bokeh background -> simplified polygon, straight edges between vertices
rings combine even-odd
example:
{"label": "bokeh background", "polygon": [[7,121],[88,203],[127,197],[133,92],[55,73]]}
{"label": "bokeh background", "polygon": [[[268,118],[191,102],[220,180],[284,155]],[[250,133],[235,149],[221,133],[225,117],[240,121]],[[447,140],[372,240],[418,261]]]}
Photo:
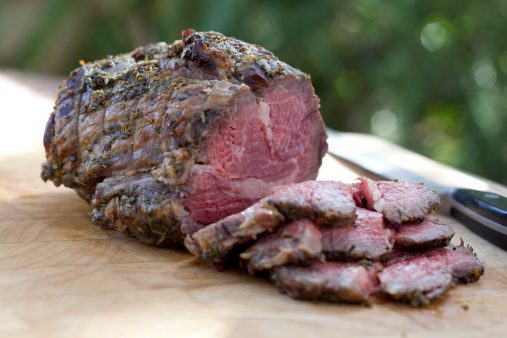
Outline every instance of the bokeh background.
{"label": "bokeh background", "polygon": [[344,1],[328,0],[311,1],[177,0],[0,0],[0,67],[21,69],[27,72],[50,74],[63,77],[83,59],[88,61],[131,50],[136,46],[158,41],[172,41],[178,38],[182,29],[214,30],[265,46],[286,62],[311,74],[317,92],[321,99],[321,110],[327,125],[340,130],[373,133],[440,161],[497,181],[507,185],[507,1],[479,1],[405,0],[391,1],[369,0]]}

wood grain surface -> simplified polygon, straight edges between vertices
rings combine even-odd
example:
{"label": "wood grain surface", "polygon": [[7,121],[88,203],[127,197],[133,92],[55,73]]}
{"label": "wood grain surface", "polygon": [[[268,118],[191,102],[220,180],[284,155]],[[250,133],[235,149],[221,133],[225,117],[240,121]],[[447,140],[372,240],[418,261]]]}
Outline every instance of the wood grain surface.
{"label": "wood grain surface", "polygon": [[[185,252],[147,246],[117,233],[102,230],[91,224],[89,215],[90,207],[71,190],[43,183],[39,177],[40,165],[43,160],[41,115],[45,120],[51,109],[56,82],[0,71],[0,89],[8,102],[13,108],[0,114],[0,134],[9,132],[14,136],[0,144],[0,337],[178,337],[353,337],[357,336],[394,337],[507,337],[507,253],[486,242],[452,219],[441,217],[443,221],[450,223],[457,232],[455,243],[461,237],[474,247],[479,256],[486,264],[486,274],[479,282],[455,288],[444,298],[425,308],[415,309],[402,305],[379,301],[370,307],[296,301],[280,294],[264,280],[255,279],[239,271],[214,272]],[[378,141],[383,152],[405,158],[416,156],[419,160],[418,170],[436,172],[451,183],[463,185],[469,179],[471,185],[477,184],[477,179],[418,156],[385,142]],[[327,156],[319,178],[350,181],[362,173]],[[497,191],[504,192],[503,187],[484,181]],[[23,116],[12,122],[8,114]],[[26,145],[13,151],[18,141]]]}

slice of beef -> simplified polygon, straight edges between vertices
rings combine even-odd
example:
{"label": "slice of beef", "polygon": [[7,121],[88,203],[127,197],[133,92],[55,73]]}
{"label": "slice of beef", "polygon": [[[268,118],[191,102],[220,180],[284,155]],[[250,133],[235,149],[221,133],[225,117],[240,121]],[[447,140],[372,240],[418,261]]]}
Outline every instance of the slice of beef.
{"label": "slice of beef", "polygon": [[252,241],[259,235],[267,231],[271,231],[283,221],[284,217],[275,209],[269,205],[258,203],[239,213],[231,215],[196,232],[185,239],[185,244],[189,251],[214,267],[218,270],[224,270],[239,252],[241,245]]}
{"label": "slice of beef", "polygon": [[352,225],[356,217],[356,209],[354,201],[352,197],[350,185],[335,181],[308,181],[306,182],[282,186],[273,189],[273,194],[265,198],[264,201],[272,205],[288,218],[293,220],[302,219],[308,219],[314,221],[317,225],[338,226],[347,226]]}
{"label": "slice of beef", "polygon": [[359,177],[360,185],[354,185],[354,197],[356,201],[365,199],[368,209],[382,213],[388,222],[398,225],[404,222],[413,221],[421,222],[427,214],[433,211],[440,202],[438,195],[434,190],[430,189],[423,184],[398,181],[373,181],[365,177]]}
{"label": "slice of beef", "polygon": [[186,30],[181,39],[171,44],[160,43],[138,48],[132,52],[84,64],[70,74],[59,90],[54,111],[49,119],[44,137],[47,161],[43,165],[41,177],[74,189],[93,206],[94,221],[107,228],[114,228],[135,236],[148,243],[164,245],[182,242],[181,227],[187,233],[191,233],[204,224],[209,224],[243,210],[265,196],[275,186],[314,179],[327,148],[325,129],[318,110],[319,104],[308,75],[282,62],[264,48],[213,32],[197,32]]}
{"label": "slice of beef", "polygon": [[371,260],[379,260],[391,251],[393,247],[393,231],[385,226],[383,215],[380,213],[361,208],[357,208],[357,218],[353,227],[337,228],[322,227],[322,248],[326,258],[333,260],[357,260],[365,258]]}
{"label": "slice of beef", "polygon": [[[484,265],[478,258],[470,246],[466,247],[465,248],[462,243],[460,246],[451,245],[443,248],[436,248],[421,253],[429,259],[439,259],[444,264],[445,264],[451,273],[454,279],[461,283],[468,283],[477,281],[484,273]],[[410,259],[418,253],[411,253],[404,259]]]}
{"label": "slice of beef", "polygon": [[276,231],[261,238],[252,246],[240,255],[241,259],[247,261],[247,269],[252,275],[257,271],[261,271],[271,269],[277,266],[285,265],[291,263],[297,263],[304,264],[321,258],[321,234],[318,227],[308,220],[299,220],[279,227]]}
{"label": "slice of beef", "polygon": [[484,267],[470,248],[451,246],[443,248],[437,248],[420,252],[399,252],[387,263],[385,268],[379,275],[382,290],[394,299],[416,306],[426,305],[432,300],[442,296],[448,290],[452,287],[455,281],[467,283],[478,280],[484,272]]}
{"label": "slice of beef", "polygon": [[376,273],[371,269],[362,265],[350,263],[330,262],[318,262],[308,266],[296,266],[292,265],[279,267],[274,269],[271,275],[271,279],[280,292],[285,293],[294,298],[300,299],[319,300],[323,300],[335,302],[344,302],[368,304],[371,302],[370,296],[377,290],[378,284]]}
{"label": "slice of beef", "polygon": [[453,229],[448,225],[439,222],[429,216],[426,216],[422,223],[415,222],[409,223],[405,223],[399,226],[394,236],[395,240],[395,246],[404,249],[419,249],[423,248],[447,246],[450,242],[455,233]]}
{"label": "slice of beef", "polygon": [[387,268],[379,275],[382,290],[394,299],[403,302],[410,304],[412,306],[420,306],[429,304],[432,300],[442,296],[448,290],[452,287],[452,275],[446,267],[438,261],[423,259],[400,263]]}

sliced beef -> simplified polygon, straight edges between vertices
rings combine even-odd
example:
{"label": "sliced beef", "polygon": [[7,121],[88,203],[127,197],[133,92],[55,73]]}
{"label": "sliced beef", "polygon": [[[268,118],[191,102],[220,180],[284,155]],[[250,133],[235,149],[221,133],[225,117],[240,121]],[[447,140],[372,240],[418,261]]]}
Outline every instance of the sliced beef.
{"label": "sliced beef", "polygon": [[[131,52],[84,64],[71,73],[58,92],[54,111],[50,115],[43,138],[47,161],[42,166],[41,179],[72,188],[93,207],[92,221],[108,229],[115,229],[156,245],[181,245],[182,240],[191,252],[219,269],[242,256],[251,271],[270,270],[272,280],[281,291],[297,298],[366,303],[378,287],[377,271],[359,263],[317,262],[323,248],[328,258],[379,260],[392,248],[391,231],[384,226],[384,221],[401,226],[395,237],[399,247],[416,247],[446,244],[452,236],[452,230],[425,217],[440,203],[437,194],[423,185],[404,182],[375,182],[362,177],[355,185],[314,181],[327,148],[325,128],[319,112],[319,102],[308,75],[282,62],[264,48],[216,33],[185,30],[181,39],[171,44],[160,43],[141,47]],[[446,247],[416,252],[397,252],[380,275],[382,290],[393,297],[417,305],[424,304],[441,295],[456,281],[468,282],[477,280],[484,271],[483,265],[470,250],[462,247]],[[356,204],[373,211],[358,209],[356,222]],[[423,222],[419,224],[401,224],[407,222]]]}
{"label": "sliced beef", "polygon": [[217,269],[221,270],[228,266],[229,262],[237,252],[240,246],[251,241],[261,234],[267,231],[271,231],[283,221],[284,217],[275,209],[268,205],[262,203],[258,203],[239,213],[231,215],[196,232],[185,239],[185,245],[192,253],[213,266]]}
{"label": "sliced beef", "polygon": [[328,259],[335,260],[357,260],[362,259],[379,260],[393,249],[393,231],[385,226],[383,215],[380,213],[361,208],[357,208],[357,218],[353,227],[337,228],[322,227],[322,249]]}
{"label": "sliced beef", "polygon": [[[283,220],[298,220],[303,219],[327,226],[331,225],[350,226],[356,217],[355,210],[356,208],[348,185],[339,182],[321,181],[307,181],[278,187],[272,190],[272,194],[266,197],[256,204],[245,211],[228,217],[215,223],[211,224],[192,234],[185,240],[185,244],[190,251],[196,253],[204,260],[218,267],[225,267],[227,258],[234,254],[245,243],[255,240],[257,236],[264,232],[268,232],[281,225]],[[265,223],[265,214],[270,215],[269,222]],[[264,223],[258,224],[259,220]],[[245,221],[248,226],[244,225]]]}
{"label": "sliced beef", "polygon": [[365,201],[368,209],[382,213],[388,222],[395,224],[412,221],[421,222],[427,214],[433,211],[440,202],[438,195],[434,190],[427,188],[424,184],[396,181],[373,181],[364,177],[359,177],[360,184],[354,186],[354,199],[357,201]]}
{"label": "sliced beef", "polygon": [[396,300],[408,303],[413,306],[419,306],[428,304],[432,300],[442,296],[448,290],[452,287],[452,275],[448,269],[440,262],[426,259],[421,259],[408,262],[398,263],[387,268],[379,275],[382,290]]}
{"label": "sliced beef", "polygon": [[273,194],[264,199],[265,202],[274,206],[289,219],[308,219],[314,221],[317,225],[336,226],[348,226],[352,225],[356,217],[356,209],[354,201],[352,197],[350,185],[335,181],[308,181],[306,182],[282,186],[273,189]]}
{"label": "sliced beef", "polygon": [[308,266],[286,266],[275,268],[272,273],[271,278],[278,290],[294,298],[300,299],[319,300],[323,300],[335,302],[345,302],[369,304],[371,295],[377,290],[378,284],[376,273],[371,269],[362,265],[350,263],[328,262],[318,262]]}
{"label": "sliced beef", "polygon": [[484,266],[477,258],[470,248],[448,246],[415,253],[399,252],[387,263],[385,268],[379,275],[382,290],[394,299],[408,303],[413,306],[426,305],[432,300],[441,296],[452,287],[455,281],[464,282],[470,282],[478,280],[484,271]]}
{"label": "sliced beef", "polygon": [[304,264],[319,259],[322,251],[321,240],[321,234],[318,227],[308,220],[299,220],[279,227],[276,231],[261,238],[252,246],[240,255],[240,258],[247,262],[247,269],[252,275],[257,271],[267,270],[275,267],[292,263],[299,263]]}
{"label": "sliced beef", "polygon": [[[444,248],[437,248],[421,253],[429,259],[437,259],[447,266],[447,267],[452,274],[453,278],[459,282],[463,283],[476,282],[484,273],[484,264],[478,259],[476,254],[473,251],[471,247],[457,246],[452,245]],[[411,254],[405,259],[411,259],[415,254]]]}
{"label": "sliced beef", "polygon": [[409,223],[405,223],[399,226],[394,236],[395,240],[395,246],[399,248],[408,249],[418,249],[430,247],[436,247],[447,246],[450,242],[455,233],[453,229],[448,225],[441,223],[430,217],[426,216],[422,223],[415,222]]}
{"label": "sliced beef", "polygon": [[327,148],[325,129],[318,110],[319,104],[308,75],[282,62],[264,48],[213,32],[196,32],[188,30],[182,33],[182,39],[170,44],[160,43],[139,48],[131,52],[84,64],[72,72],[59,90],[54,111],[50,116],[44,137],[47,161],[43,165],[41,177],[74,189],[93,206],[93,220],[102,226],[131,234],[148,243],[163,245],[182,242],[182,232],[191,233],[201,227],[243,210],[265,196],[275,186],[314,179]]}

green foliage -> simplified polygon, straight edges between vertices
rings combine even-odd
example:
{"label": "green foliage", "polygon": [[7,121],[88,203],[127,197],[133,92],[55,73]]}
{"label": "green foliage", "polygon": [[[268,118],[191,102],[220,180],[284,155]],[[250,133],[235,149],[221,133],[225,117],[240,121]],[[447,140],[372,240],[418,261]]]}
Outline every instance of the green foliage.
{"label": "green foliage", "polygon": [[66,73],[76,66],[79,59],[91,60],[130,50],[139,45],[161,40],[172,41],[178,38],[181,30],[191,27],[198,30],[214,30],[265,46],[285,61],[311,74],[322,105],[321,110],[328,125],[343,130],[375,133],[438,160],[507,184],[507,43],[507,1],[480,2],[471,0],[453,1],[429,0],[424,1],[406,0],[391,1],[369,0],[344,1],[326,0],[317,1],[169,0],[123,0],[101,1],[30,0],[18,1],[11,0],[0,3],[0,32],[5,39],[0,42],[0,64],[32,70]]}

